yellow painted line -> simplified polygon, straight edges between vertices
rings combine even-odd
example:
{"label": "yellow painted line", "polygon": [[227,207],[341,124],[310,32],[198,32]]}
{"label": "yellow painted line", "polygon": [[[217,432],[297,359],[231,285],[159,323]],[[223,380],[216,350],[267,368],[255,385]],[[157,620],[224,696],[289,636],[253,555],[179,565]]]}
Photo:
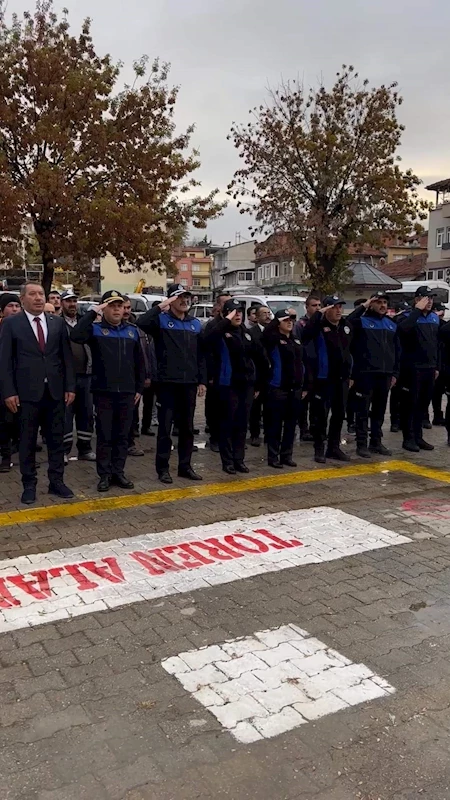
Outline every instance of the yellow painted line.
{"label": "yellow painted line", "polygon": [[450,484],[450,473],[436,469],[413,464],[409,462],[393,460],[368,464],[358,464],[341,467],[317,469],[257,477],[218,483],[210,483],[180,488],[151,491],[147,493],[105,497],[79,501],[71,503],[24,509],[0,513],[0,527],[22,524],[52,521],[83,515],[168,503],[184,500],[198,499],[309,483],[399,471]]}

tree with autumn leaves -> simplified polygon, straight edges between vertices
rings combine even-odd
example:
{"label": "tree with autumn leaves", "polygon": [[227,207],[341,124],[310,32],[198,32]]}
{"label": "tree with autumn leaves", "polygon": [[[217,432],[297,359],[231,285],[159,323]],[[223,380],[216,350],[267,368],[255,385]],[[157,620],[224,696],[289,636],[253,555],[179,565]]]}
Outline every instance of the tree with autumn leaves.
{"label": "tree with autumn leaves", "polygon": [[48,294],[57,262],[83,269],[90,260],[111,252],[123,270],[170,266],[172,249],[179,242],[188,224],[201,229],[222,210],[215,190],[206,196],[196,196],[199,183],[193,175],[199,166],[199,153],[189,147],[193,126],[179,135],[175,130],[174,116],[178,90],[168,84],[168,65],[156,61],[149,65],[145,57],[134,64],[135,82],[119,91],[120,65],[114,64],[109,55],[99,56],[94,49],[89,18],[77,36],[71,33],[66,11],[59,18],[53,9],[52,0],[38,0],[34,14],[25,13],[22,20],[14,15],[9,25],[6,19],[7,2],[0,2],[0,258],[14,261],[22,241],[30,238],[24,229],[31,220],[44,269],[43,284]]}
{"label": "tree with autumn leaves", "polygon": [[256,221],[251,229],[253,236],[284,232],[290,248],[289,254],[303,260],[309,273],[312,287],[326,293],[335,289],[346,280],[349,245],[365,244],[380,246],[388,236],[406,236],[421,228],[420,221],[426,218],[430,206],[418,196],[419,178],[410,170],[401,170],[398,150],[404,128],[397,119],[397,110],[402,101],[395,84],[370,89],[367,80],[362,83],[353,68],[344,66],[330,89],[321,84],[317,89],[306,91],[298,81],[287,82],[271,93],[268,103],[251,110],[252,120],[246,125],[233,124],[230,136],[243,161],[242,167],[236,172],[228,190],[243,214],[249,212]]}

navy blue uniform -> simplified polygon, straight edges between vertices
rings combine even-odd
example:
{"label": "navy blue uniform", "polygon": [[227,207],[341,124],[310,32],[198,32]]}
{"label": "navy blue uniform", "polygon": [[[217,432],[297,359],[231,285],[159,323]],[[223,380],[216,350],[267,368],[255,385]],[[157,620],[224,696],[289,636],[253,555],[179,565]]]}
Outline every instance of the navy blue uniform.
{"label": "navy blue uniform", "polygon": [[271,367],[266,403],[267,407],[266,411],[267,427],[266,434],[269,464],[277,461],[286,464],[292,460],[293,448],[296,425],[300,415],[302,390],[304,369],[303,364],[303,349],[300,339],[295,335],[285,336],[271,322],[262,335],[262,343],[270,359]]}
{"label": "navy blue uniform", "polygon": [[346,411],[349,381],[353,362],[350,350],[352,338],[352,329],[343,318],[336,324],[332,324],[318,310],[303,327],[302,343],[305,347],[305,357],[311,412],[311,431],[313,435],[316,452],[322,447],[327,437],[327,423],[330,414],[328,430],[328,453],[340,448],[342,426]]}
{"label": "navy blue uniform", "polygon": [[381,445],[383,424],[389,391],[393,377],[398,378],[400,349],[396,323],[385,314],[380,314],[371,308],[366,309],[361,304],[347,318],[353,328],[352,354],[354,361],[352,374],[354,381],[356,432],[357,447],[367,448],[369,416],[371,420],[370,444],[375,447]]}
{"label": "navy blue uniform", "polygon": [[96,322],[96,312],[92,311],[85,314],[71,331],[71,339],[76,343],[89,345],[92,356],[92,389],[96,411],[97,448],[96,446],[97,471],[100,478],[116,476],[123,476],[128,447],[128,437],[132,422],[136,394],[142,394],[145,376],[145,366],[139,339],[139,333],[136,326],[126,323],[115,326],[111,325],[103,318],[100,322]]}
{"label": "navy blue uniform", "polygon": [[416,308],[410,312],[404,313],[398,323],[398,328],[401,346],[399,385],[399,391],[401,402],[401,423],[404,441],[419,443],[423,441],[422,430],[422,424],[431,401],[436,371],[440,367],[439,346],[439,333],[440,323],[439,318],[435,312],[425,312]]}
{"label": "navy blue uniform", "polygon": [[256,365],[261,363],[261,351],[258,344],[244,325],[234,326],[225,318],[219,320],[205,330],[204,340],[210,366],[213,384],[217,389],[220,413],[219,428],[219,447],[223,468],[240,466],[243,462],[245,454],[245,442],[251,405],[254,397],[257,374]]}
{"label": "navy blue uniform", "polygon": [[173,423],[175,418],[179,429],[178,444],[179,471],[185,471],[190,468],[194,441],[194,416],[198,384],[206,385],[207,379],[205,361],[200,339],[202,329],[199,320],[187,314],[182,320],[169,311],[163,311],[157,306],[138,318],[137,326],[153,338],[157,364],[157,383],[158,431],[156,460],[155,464],[158,475],[168,471],[172,442],[171,435]]}

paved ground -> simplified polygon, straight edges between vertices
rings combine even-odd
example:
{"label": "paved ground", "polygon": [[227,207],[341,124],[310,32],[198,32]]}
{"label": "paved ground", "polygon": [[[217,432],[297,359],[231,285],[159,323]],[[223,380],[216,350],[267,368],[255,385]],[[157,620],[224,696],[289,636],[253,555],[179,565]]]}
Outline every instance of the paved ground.
{"label": "paved ground", "polygon": [[[225,493],[216,455],[201,449],[195,463],[206,478],[198,497],[186,481],[177,481],[164,503],[154,476],[152,454],[129,462],[129,474],[136,482],[135,500],[102,510],[86,504],[97,499],[92,466],[71,462],[66,479],[77,493],[76,505],[64,507],[67,517],[58,518],[59,505],[45,495],[45,464],[41,467],[39,508],[15,515],[20,488],[15,471],[0,484],[0,574],[23,572],[22,597],[28,592],[27,609],[34,609],[43,556],[57,550],[68,564],[77,556],[87,558],[85,547],[94,544],[97,567],[112,540],[130,541],[148,534],[183,530],[185,542],[203,541],[207,525],[222,536],[222,522],[239,520],[239,531],[255,531],[255,524],[245,518],[268,518],[278,536],[302,538],[302,518],[295,511],[310,508],[303,544],[324,553],[321,563],[303,563],[273,554],[272,562],[256,575],[251,553],[235,561],[245,566],[233,578],[225,573],[199,589],[181,588],[169,595],[170,571],[159,597],[47,623],[38,610],[25,626],[0,634],[0,767],[2,800],[207,800],[254,800],[407,800],[411,798],[450,799],[449,731],[450,727],[450,512],[448,454],[442,427],[428,435],[438,446],[433,453],[406,460],[397,436],[386,437],[403,466],[385,464],[376,472],[355,457],[352,469],[325,473],[312,465],[310,444],[297,446],[298,469],[287,485],[264,465],[262,449],[247,451],[251,475],[236,479],[243,491]],[[257,741],[239,741],[229,714],[214,711],[218,692],[237,690],[262,673],[256,661],[239,661],[245,657],[263,658],[268,666],[263,682],[286,671],[283,686],[274,683],[270,691],[287,695],[276,708],[238,717],[258,732]],[[335,543],[352,533],[369,549],[349,555]],[[333,683],[341,668],[360,677],[343,689]],[[313,509],[328,506],[330,524],[317,529]],[[158,550],[184,537],[169,532],[154,538]],[[185,678],[188,670],[199,670],[198,680]],[[336,552],[327,560],[329,535]],[[270,696],[259,691],[256,702],[263,703]],[[154,449],[154,439],[146,439],[145,449]],[[215,697],[199,690],[214,686]],[[215,682],[203,670],[215,669]],[[304,657],[316,658],[308,670]]]}

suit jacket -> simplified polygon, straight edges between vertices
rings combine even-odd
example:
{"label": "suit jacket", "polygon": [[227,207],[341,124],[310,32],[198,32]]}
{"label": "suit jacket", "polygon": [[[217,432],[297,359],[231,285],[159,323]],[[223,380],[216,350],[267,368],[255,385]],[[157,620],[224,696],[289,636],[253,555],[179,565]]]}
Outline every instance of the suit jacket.
{"label": "suit jacket", "polygon": [[53,400],[63,399],[65,392],[75,392],[75,375],[72,351],[66,325],[63,319],[50,314],[46,314],[48,334],[44,353],[41,352],[37,339],[25,314],[23,312],[3,320],[0,329],[0,394],[3,399],[18,395],[21,402],[40,402],[47,385]]}

